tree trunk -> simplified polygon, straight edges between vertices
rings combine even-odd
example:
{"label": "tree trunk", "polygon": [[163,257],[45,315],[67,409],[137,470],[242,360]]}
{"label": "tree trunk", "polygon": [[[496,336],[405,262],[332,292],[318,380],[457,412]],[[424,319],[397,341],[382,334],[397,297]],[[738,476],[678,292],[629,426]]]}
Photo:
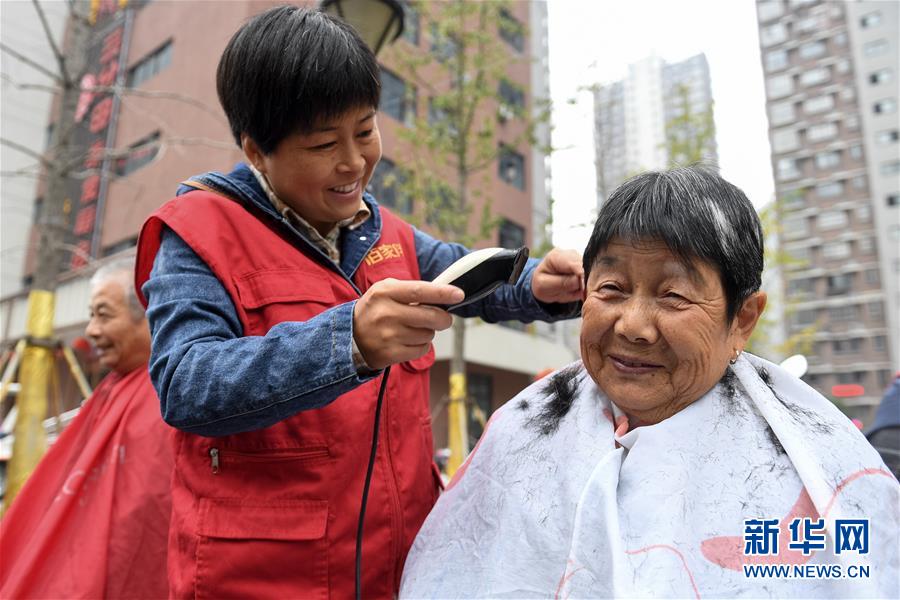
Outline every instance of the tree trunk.
{"label": "tree trunk", "polygon": [[[66,246],[67,221],[76,201],[66,197],[67,183],[72,171],[80,164],[80,154],[87,151],[74,146],[75,114],[80,92],[80,79],[84,68],[91,31],[83,19],[69,18],[70,43],[64,64],[66,72],[60,74],[63,81],[58,116],[54,128],[56,143],[53,153],[46,164],[48,183],[41,217],[38,223],[38,248],[32,288],[30,293],[26,331],[29,341],[23,355],[20,370],[20,391],[17,399],[18,415],[14,429],[14,443],[8,469],[8,484],[3,504],[8,507],[46,451],[46,438],[43,423],[47,413],[49,382],[54,360],[49,341],[52,337],[55,302],[54,294]],[[75,2],[76,7],[85,15],[86,2]]]}

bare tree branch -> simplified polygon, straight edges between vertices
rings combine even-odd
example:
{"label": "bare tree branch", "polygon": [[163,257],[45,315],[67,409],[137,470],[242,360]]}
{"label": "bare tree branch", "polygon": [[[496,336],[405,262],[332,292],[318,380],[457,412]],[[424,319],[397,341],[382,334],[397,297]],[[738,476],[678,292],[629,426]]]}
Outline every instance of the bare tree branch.
{"label": "bare tree branch", "polygon": [[[80,88],[83,92],[106,93],[116,94],[121,97],[130,96],[163,99],[171,100],[184,103],[199,109],[213,117],[219,123],[227,126],[228,122],[218,109],[192,97],[178,92],[151,90],[143,90],[131,87],[119,86],[93,86]],[[0,74],[0,77],[18,89],[45,91],[49,93],[56,93],[60,91],[58,87],[50,86],[44,84],[24,83],[18,83],[6,74]]]}
{"label": "bare tree branch", "polygon": [[59,66],[62,82],[67,86],[73,85],[72,79],[66,67],[66,59],[59,49],[54,39],[45,15],[43,10],[38,0],[31,0],[34,6],[42,25],[48,42]]}
{"label": "bare tree branch", "polygon": [[25,178],[29,178],[37,180],[47,180],[46,176],[45,176],[40,173],[31,172],[20,170],[16,170],[14,171],[0,171],[0,178],[5,178],[9,179],[18,177]]}
{"label": "bare tree branch", "polygon": [[5,145],[11,148],[38,160],[44,167],[48,168],[52,167],[52,163],[46,159],[46,157],[23,145],[8,139],[0,137],[0,145]]}
{"label": "bare tree branch", "polygon": [[62,81],[58,74],[54,73],[45,67],[23,55],[14,50],[0,41],[0,49],[14,58],[46,75],[55,81],[61,83]]}
{"label": "bare tree branch", "polygon": [[112,86],[96,86],[89,88],[82,88],[86,91],[103,92],[109,92],[123,95],[152,98],[167,99],[184,103],[195,107],[214,117],[221,124],[228,125],[227,120],[223,118],[221,111],[199,100],[178,92],[146,90],[141,90],[136,88]]}

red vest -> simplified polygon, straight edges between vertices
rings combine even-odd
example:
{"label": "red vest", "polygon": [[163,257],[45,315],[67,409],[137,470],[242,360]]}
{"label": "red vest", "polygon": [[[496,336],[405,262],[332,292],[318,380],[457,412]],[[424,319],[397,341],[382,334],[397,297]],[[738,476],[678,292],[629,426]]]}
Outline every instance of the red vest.
{"label": "red vest", "polygon": [[[173,597],[344,598],[353,596],[356,531],[363,484],[370,447],[380,376],[341,396],[324,408],[305,411],[265,429],[216,438],[178,432],[169,556],[170,593]],[[169,202],[148,219],[141,232],[136,270],[138,290],[149,277],[163,224],[171,228],[205,261],[231,296],[246,336],[261,336],[279,322],[308,320],[327,309],[360,297],[343,276],[306,255],[290,235],[263,222],[237,202],[206,191],[197,191]],[[390,597],[397,593],[404,560],[416,534],[439,493],[440,480],[432,461],[433,449],[429,407],[429,369],[434,361],[433,349],[421,359],[394,366],[385,392],[377,457],[367,506],[363,551],[362,589],[365,597]],[[373,283],[389,277],[408,280],[420,279],[411,227],[383,208],[381,237],[353,277],[354,284],[364,293]],[[214,471],[210,451],[218,452],[218,468]],[[322,340],[307,340],[308,344],[328,343]]]}

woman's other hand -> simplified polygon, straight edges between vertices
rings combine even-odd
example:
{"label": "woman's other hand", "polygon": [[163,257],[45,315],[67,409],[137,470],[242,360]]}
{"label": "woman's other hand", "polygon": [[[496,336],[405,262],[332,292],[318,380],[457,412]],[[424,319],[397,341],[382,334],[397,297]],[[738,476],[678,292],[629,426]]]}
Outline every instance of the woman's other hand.
{"label": "woman's other hand", "polygon": [[532,291],[535,298],[544,303],[565,303],[583,300],[584,280],[584,274],[581,255],[573,250],[565,250],[553,248],[544,258],[534,272],[532,283]]}

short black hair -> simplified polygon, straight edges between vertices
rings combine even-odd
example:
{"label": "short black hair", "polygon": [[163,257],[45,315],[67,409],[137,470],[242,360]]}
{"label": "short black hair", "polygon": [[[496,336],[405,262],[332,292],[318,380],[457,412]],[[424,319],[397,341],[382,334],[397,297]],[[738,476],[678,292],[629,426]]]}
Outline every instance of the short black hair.
{"label": "short black hair", "polygon": [[601,207],[590,239],[583,256],[583,264],[586,281],[600,254],[615,238],[631,242],[659,240],[690,269],[693,260],[701,259],[717,269],[727,300],[726,318],[729,323],[733,320],[744,301],[760,288],[764,256],[762,227],[756,211],[744,193],[709,167],[691,166],[640,174],[628,180],[615,190]]}
{"label": "short black hair", "polygon": [[349,110],[365,107],[377,108],[380,97],[379,67],[373,53],[349,25],[320,11],[291,6],[280,6],[268,10],[252,18],[234,34],[222,54],[217,68],[217,92],[237,144],[241,146],[241,136],[244,132],[258,145],[263,153],[270,155],[284,138],[296,132],[308,133],[322,121],[342,115]]}

